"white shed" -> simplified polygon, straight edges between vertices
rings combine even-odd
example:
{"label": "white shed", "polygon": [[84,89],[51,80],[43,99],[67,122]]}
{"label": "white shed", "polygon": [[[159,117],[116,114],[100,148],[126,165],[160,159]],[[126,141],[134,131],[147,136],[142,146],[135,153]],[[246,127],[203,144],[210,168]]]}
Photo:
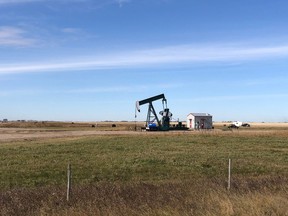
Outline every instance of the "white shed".
{"label": "white shed", "polygon": [[190,129],[211,129],[213,128],[212,115],[211,115],[207,113],[189,113],[187,117],[187,127]]}

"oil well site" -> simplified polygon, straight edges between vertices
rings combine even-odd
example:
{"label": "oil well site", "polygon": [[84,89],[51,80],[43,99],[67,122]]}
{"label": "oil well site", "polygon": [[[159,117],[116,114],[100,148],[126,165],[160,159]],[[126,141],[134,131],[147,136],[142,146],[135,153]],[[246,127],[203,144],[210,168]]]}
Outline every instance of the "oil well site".
{"label": "oil well site", "polygon": [[[169,108],[164,93],[136,101],[135,110],[135,121],[75,122],[29,121],[4,121],[0,123],[0,215],[7,215],[180,215],[288,215],[288,123],[245,123],[238,121],[232,122],[213,122],[212,114],[197,112],[187,114],[187,119],[175,120]],[[156,110],[155,103],[161,103],[161,110]],[[139,113],[145,115],[146,119],[139,118]]]}

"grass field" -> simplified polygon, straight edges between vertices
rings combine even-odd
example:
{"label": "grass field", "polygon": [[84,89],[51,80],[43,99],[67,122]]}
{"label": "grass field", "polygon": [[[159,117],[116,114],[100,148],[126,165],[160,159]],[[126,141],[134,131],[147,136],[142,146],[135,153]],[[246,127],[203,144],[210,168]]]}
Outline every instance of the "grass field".
{"label": "grass field", "polygon": [[[240,130],[224,130],[220,124],[214,131],[148,133],[144,132],[119,133],[115,134],[109,133],[110,123],[106,128],[102,126],[99,130],[106,130],[108,133],[58,137],[39,137],[4,140],[0,141],[0,215],[7,215],[260,215],[288,215],[288,128],[283,125],[279,127],[265,127],[261,125],[253,128]],[[72,169],[72,193],[70,201],[66,202],[66,186],[67,166],[70,162]],[[230,192],[227,189],[228,158],[232,158],[232,179]],[[73,125],[76,130],[93,130],[88,128]],[[13,133],[35,133],[35,131],[17,131]],[[69,128],[61,126],[61,130],[71,131],[70,124]],[[47,132],[45,127],[42,132],[37,129],[37,133]],[[57,125],[53,125],[53,130],[58,130]],[[134,126],[122,125],[126,129]]]}

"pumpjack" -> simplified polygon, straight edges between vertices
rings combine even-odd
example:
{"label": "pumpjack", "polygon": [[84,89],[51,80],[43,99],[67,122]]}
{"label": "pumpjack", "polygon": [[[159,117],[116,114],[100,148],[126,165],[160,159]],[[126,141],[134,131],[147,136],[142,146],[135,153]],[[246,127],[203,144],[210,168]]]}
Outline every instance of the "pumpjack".
{"label": "pumpjack", "polygon": [[[146,130],[153,131],[168,131],[170,127],[170,119],[172,116],[172,114],[167,107],[167,100],[164,95],[165,94],[161,94],[156,96],[145,99],[140,101],[136,101],[136,109],[139,113],[140,111],[140,106],[146,104],[148,104],[148,110],[145,127],[146,125]],[[152,102],[157,101],[155,100],[160,100],[162,99],[163,110],[158,113],[162,115],[161,122],[159,119],[156,112]],[[135,116],[136,118],[136,114],[135,112]]]}

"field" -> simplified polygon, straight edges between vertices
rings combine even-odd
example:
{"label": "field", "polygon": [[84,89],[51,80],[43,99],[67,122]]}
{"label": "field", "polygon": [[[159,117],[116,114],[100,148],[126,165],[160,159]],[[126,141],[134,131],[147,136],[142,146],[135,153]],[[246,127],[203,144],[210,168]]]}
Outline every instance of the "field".
{"label": "field", "polygon": [[[288,215],[288,123],[281,124],[253,123],[251,128],[243,128],[230,130],[221,123],[216,123],[214,130],[204,131],[140,132],[141,123],[118,122],[84,123],[76,123],[36,122],[38,123],[0,123],[0,215],[260,215]],[[68,203],[66,199],[67,165],[72,166],[72,183],[71,196]],[[232,159],[231,180],[231,189],[227,190],[228,159]]]}

